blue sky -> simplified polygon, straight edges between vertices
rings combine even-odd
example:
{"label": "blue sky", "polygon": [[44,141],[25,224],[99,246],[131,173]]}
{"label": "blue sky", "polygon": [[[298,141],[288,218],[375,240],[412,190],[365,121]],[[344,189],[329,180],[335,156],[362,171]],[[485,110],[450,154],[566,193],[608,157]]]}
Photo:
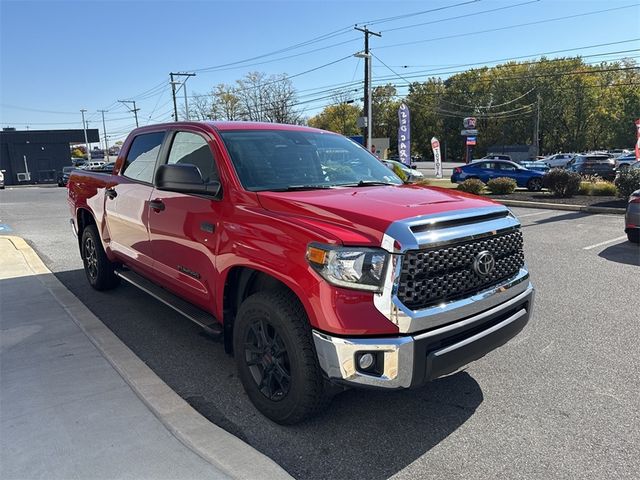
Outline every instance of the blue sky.
{"label": "blue sky", "polygon": [[[401,84],[466,68],[466,64],[495,64],[495,60],[515,58],[533,59],[548,51],[576,49],[547,56],[589,55],[585,62],[640,56],[640,2],[636,0],[510,0],[436,0],[432,1],[364,0],[307,1],[295,0],[170,2],[148,1],[0,1],[0,124],[20,129],[81,128],[80,108],[87,108],[90,127],[103,129],[97,109],[107,109],[107,131],[112,141],[123,138],[133,126],[133,117],[117,99],[136,99],[142,125],[170,119],[171,101],[168,79],[169,71],[188,71],[237,62],[286,48],[332,33],[336,34],[284,52],[227,67],[201,71],[187,83],[189,94],[207,92],[215,83],[232,83],[250,71],[294,75],[334,62],[333,64],[292,78],[305,115],[312,115],[331,102],[329,92],[334,85],[362,80],[363,64],[352,55],[363,48],[363,35],[352,29],[354,24],[371,24],[371,29],[383,33],[381,38],[371,37],[374,82],[379,79]],[[558,18],[597,12],[576,18]],[[584,47],[607,43],[612,45],[589,48]],[[399,18],[375,23],[390,16]]]}

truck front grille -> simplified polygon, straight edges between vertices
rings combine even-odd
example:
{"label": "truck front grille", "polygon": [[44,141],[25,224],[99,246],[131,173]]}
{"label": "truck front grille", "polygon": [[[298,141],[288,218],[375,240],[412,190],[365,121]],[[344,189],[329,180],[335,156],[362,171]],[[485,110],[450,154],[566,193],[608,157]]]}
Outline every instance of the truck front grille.
{"label": "truck front grille", "polygon": [[[400,301],[413,310],[420,309],[469,296],[496,285],[515,275],[524,264],[523,242],[520,230],[510,232],[458,243],[453,243],[443,246],[407,251],[404,256],[397,294]],[[494,256],[495,266],[492,272],[485,276],[478,274],[473,267],[476,256],[482,251],[488,251]]]}

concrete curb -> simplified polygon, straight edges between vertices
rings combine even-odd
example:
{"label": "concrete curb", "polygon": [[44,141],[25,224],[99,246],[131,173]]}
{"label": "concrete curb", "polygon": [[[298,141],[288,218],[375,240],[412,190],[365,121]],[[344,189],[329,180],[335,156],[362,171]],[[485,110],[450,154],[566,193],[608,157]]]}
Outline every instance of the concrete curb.
{"label": "concrete curb", "polygon": [[545,209],[576,211],[588,213],[615,214],[625,214],[625,208],[600,207],[585,206],[565,204],[559,204],[539,202],[534,202],[518,200],[498,199],[493,198],[492,200],[503,204],[507,206],[522,207]]}
{"label": "concrete curb", "polygon": [[22,238],[14,236],[2,236],[10,241],[23,256],[32,271],[52,294],[91,341],[146,405],[174,436],[203,459],[234,479],[293,479],[286,471],[272,460],[238,438],[205,419],[165,383],[141,360],[53,275],[35,252]]}

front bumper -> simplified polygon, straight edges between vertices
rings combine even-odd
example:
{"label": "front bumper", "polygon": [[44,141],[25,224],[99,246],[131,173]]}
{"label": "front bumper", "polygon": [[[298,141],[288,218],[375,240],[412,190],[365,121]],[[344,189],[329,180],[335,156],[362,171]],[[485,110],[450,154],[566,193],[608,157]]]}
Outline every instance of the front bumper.
{"label": "front bumper", "polygon": [[[524,291],[506,302],[480,313],[428,331],[411,335],[387,338],[343,338],[333,336],[314,330],[313,336],[320,365],[327,377],[333,381],[354,385],[393,389],[418,387],[433,379],[453,372],[502,345],[519,333],[532,317],[534,290],[530,282]],[[381,357],[379,374],[364,373],[357,366],[357,355],[370,351]]]}

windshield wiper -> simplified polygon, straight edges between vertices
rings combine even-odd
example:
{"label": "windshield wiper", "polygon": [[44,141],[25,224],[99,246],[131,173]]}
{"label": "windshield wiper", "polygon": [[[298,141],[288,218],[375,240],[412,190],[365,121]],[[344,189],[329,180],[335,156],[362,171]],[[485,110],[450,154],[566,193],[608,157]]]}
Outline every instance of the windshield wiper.
{"label": "windshield wiper", "polygon": [[388,182],[380,181],[379,181],[360,180],[360,181],[356,183],[342,184],[338,185],[341,186],[351,186],[355,187],[372,186],[397,186],[397,184]]}
{"label": "windshield wiper", "polygon": [[259,191],[271,191],[276,192],[297,191],[311,190],[322,189],[330,189],[334,187],[330,185],[315,185],[311,184],[309,185],[291,185],[286,187],[276,188],[270,188],[258,190]]}

